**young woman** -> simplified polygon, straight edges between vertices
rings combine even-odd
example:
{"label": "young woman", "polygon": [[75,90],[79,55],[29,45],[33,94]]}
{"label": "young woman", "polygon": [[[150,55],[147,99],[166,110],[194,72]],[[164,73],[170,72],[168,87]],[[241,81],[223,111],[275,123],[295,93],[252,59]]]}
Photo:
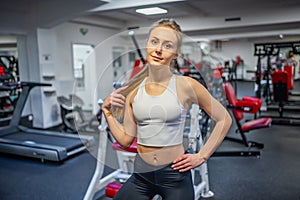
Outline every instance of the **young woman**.
{"label": "young woman", "polygon": [[[182,34],[180,26],[173,19],[162,19],[153,25],[149,32],[149,37],[147,42],[146,51],[147,65],[144,70],[137,75],[134,79],[130,80],[126,86],[118,89],[111,93],[105,100],[102,106],[107,122],[114,137],[119,144],[125,148],[131,145],[135,138],[137,138],[137,147],[138,153],[136,157],[134,165],[135,169],[133,174],[123,186],[114,199],[152,199],[157,193],[164,199],[176,200],[177,199],[194,200],[194,193],[192,179],[190,170],[204,163],[213,153],[221,143],[231,125],[231,118],[227,111],[219,102],[215,100],[205,88],[197,81],[189,77],[176,75],[172,73],[171,66],[172,61],[177,58],[180,52],[182,40]],[[192,104],[197,104],[210,115],[211,118],[217,122],[209,138],[201,150],[194,154],[189,154],[185,153],[183,145],[183,132],[186,114]],[[120,115],[124,116],[122,124],[117,120]],[[118,111],[124,109],[123,115]]]}

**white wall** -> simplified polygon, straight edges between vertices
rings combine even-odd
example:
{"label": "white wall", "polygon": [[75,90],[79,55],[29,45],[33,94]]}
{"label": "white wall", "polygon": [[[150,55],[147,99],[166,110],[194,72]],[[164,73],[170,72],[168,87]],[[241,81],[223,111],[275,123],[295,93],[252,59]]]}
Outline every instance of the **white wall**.
{"label": "white wall", "polygon": [[[118,31],[111,29],[72,23],[65,23],[53,28],[56,34],[57,46],[57,60],[55,68],[58,83],[57,91],[57,95],[67,95],[74,92],[82,98],[83,98],[86,105],[91,105],[94,111],[98,109],[97,102],[98,98],[105,98],[112,90],[113,74],[113,70],[111,65],[112,61],[112,50],[113,46],[125,46],[126,40],[122,39],[118,34]],[[72,48],[71,50],[72,43],[87,44],[91,44],[95,46],[94,52],[91,56],[95,60],[96,66],[86,65],[92,69],[88,70],[93,74],[90,77],[90,84],[87,89],[91,91],[90,99],[86,96],[80,96],[81,92],[74,90],[73,64],[72,57]],[[81,34],[80,28],[88,28],[88,33],[85,35]]]}
{"label": "white wall", "polygon": [[[53,86],[41,87],[41,99],[38,99],[38,101],[42,101],[42,112],[37,114],[42,116],[34,120],[34,126],[39,126],[43,128],[48,128],[57,125],[61,123],[59,112],[59,107],[57,103],[56,96],[56,89],[57,85],[56,80],[56,75],[54,70],[56,63],[56,55],[57,57],[56,48],[57,50],[56,36],[54,31],[47,29],[37,29],[38,39],[38,51],[40,74],[40,81],[43,83],[48,83]],[[36,103],[36,100],[31,100],[35,103]]]}
{"label": "white wall", "polygon": [[244,61],[244,66],[243,68],[239,66],[237,69],[237,74],[238,78],[242,78],[242,72],[245,79],[251,79],[251,76],[253,76],[253,73],[250,74],[245,72],[248,70],[255,70],[256,62],[256,58],[253,56],[254,52],[254,47],[253,43],[246,40],[231,40],[233,41],[222,42],[221,48],[218,50],[212,50],[212,54],[222,58],[226,61],[227,60],[231,61],[236,59],[236,56],[240,56]]}

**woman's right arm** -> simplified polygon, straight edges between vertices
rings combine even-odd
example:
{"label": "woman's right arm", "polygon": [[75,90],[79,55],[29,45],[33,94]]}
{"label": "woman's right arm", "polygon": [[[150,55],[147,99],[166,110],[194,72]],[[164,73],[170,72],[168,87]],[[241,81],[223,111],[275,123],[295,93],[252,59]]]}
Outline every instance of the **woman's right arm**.
{"label": "woman's right arm", "polygon": [[[131,145],[131,144],[134,140],[136,136],[136,125],[133,114],[132,109],[132,104],[134,95],[132,91],[126,98],[120,93],[120,92],[125,89],[124,87],[118,89],[113,92],[107,97],[103,103],[102,108],[102,110],[105,116],[108,125],[112,134],[115,139],[121,146],[125,148]],[[123,124],[119,124],[121,123],[112,115],[111,108],[112,106],[123,107],[125,106],[124,117]]]}

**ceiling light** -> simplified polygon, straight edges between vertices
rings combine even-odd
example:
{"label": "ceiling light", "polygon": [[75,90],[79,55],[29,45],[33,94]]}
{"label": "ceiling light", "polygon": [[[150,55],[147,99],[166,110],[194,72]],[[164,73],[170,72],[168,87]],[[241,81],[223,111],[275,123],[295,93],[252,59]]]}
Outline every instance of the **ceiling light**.
{"label": "ceiling light", "polygon": [[136,12],[141,14],[148,15],[163,14],[164,14],[168,12],[166,9],[163,9],[159,7],[148,7],[150,8],[136,9]]}

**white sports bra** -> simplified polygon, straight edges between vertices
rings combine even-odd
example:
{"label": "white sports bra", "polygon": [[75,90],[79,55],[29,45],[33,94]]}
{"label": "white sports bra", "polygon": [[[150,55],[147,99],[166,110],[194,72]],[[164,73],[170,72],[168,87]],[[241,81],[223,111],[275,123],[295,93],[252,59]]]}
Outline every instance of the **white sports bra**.
{"label": "white sports bra", "polygon": [[176,88],[176,75],[173,75],[170,80],[166,89],[161,95],[155,96],[148,95],[145,89],[146,77],[140,85],[137,93],[135,97],[132,105],[133,109],[133,113],[135,117],[137,125],[137,143],[142,145],[149,146],[157,146],[155,147],[170,146],[180,144],[183,142],[183,134],[185,123],[186,115],[187,111],[178,100]]}

